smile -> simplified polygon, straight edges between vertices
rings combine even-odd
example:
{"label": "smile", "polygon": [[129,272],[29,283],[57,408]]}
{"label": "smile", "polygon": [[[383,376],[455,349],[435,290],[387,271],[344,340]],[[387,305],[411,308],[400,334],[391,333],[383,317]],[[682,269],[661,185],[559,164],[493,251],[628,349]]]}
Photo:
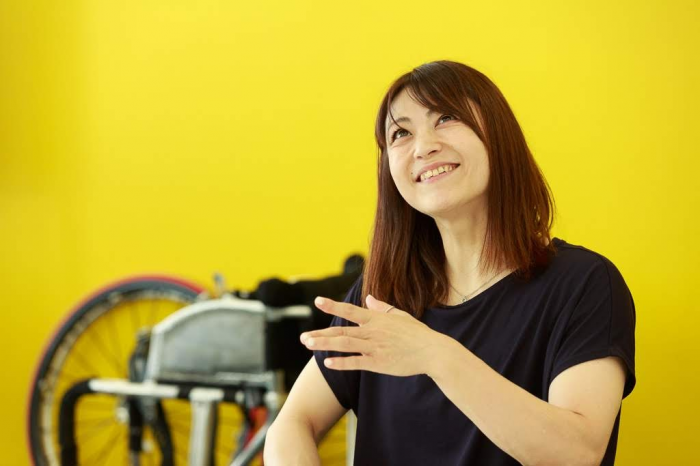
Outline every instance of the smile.
{"label": "smile", "polygon": [[443,178],[460,166],[458,165],[449,165],[447,164],[432,170],[428,170],[424,172],[419,176],[417,181],[420,183],[431,183]]}

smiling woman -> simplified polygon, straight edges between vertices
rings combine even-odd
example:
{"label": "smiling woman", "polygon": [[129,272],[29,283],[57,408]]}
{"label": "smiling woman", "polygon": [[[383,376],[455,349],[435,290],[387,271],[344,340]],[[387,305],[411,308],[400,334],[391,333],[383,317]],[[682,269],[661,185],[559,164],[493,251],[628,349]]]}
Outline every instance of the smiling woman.
{"label": "smiling woman", "polygon": [[521,130],[503,95],[485,75],[463,64],[441,60],[423,65],[397,79],[382,99],[374,132],[379,149],[379,195],[371,248],[364,272],[343,303],[320,297],[315,305],[335,317],[329,328],[303,334],[300,341],[314,351],[268,436],[265,453],[266,464],[319,464],[315,445],[346,410],[353,410],[358,417],[355,463],[365,465],[444,464],[448,465],[583,464],[614,464],[622,400],[634,389],[635,311],[631,294],[616,266],[600,254],[550,236],[554,203],[548,187],[527,146]]}
{"label": "smiling woman", "polygon": [[[523,133],[503,95],[487,77],[473,68],[453,62],[442,61],[423,65],[397,79],[385,95],[376,120],[375,137],[381,154],[379,164],[379,197],[371,255],[378,260],[369,260],[362,295],[371,293],[389,300],[418,317],[426,307],[449,301],[450,283],[465,290],[479,286],[478,279],[449,277],[450,269],[443,266],[445,256],[438,216],[447,221],[480,226],[479,240],[484,236],[483,251],[479,250],[480,268],[486,273],[495,273],[501,269],[517,270],[525,276],[536,266],[546,262],[553,249],[549,244],[554,208],[551,193],[527,146]],[[443,183],[435,184],[430,191],[416,178],[426,169],[433,169],[446,163],[459,167]],[[399,266],[408,270],[404,275],[391,274],[387,268]],[[414,288],[408,284],[416,279],[425,285]],[[411,238],[396,245],[396,237]],[[411,249],[420,250],[421,254],[412,254]],[[390,275],[393,280],[379,279]]]}

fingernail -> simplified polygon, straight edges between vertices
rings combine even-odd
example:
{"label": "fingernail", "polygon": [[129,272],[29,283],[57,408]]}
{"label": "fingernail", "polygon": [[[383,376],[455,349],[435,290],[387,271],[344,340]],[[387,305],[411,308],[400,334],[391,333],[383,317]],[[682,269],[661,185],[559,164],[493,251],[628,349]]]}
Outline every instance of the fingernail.
{"label": "fingernail", "polygon": [[325,304],[325,299],[324,299],[320,296],[315,299],[315,304],[320,306]]}
{"label": "fingernail", "polygon": [[303,333],[300,335],[300,339],[302,343],[305,343],[305,341],[307,337],[308,336],[304,333]]}
{"label": "fingernail", "polygon": [[314,346],[314,340],[311,338],[306,341],[306,346],[310,347]]}
{"label": "fingernail", "polygon": [[324,362],[326,366],[332,366],[333,361],[330,359],[325,359]]}

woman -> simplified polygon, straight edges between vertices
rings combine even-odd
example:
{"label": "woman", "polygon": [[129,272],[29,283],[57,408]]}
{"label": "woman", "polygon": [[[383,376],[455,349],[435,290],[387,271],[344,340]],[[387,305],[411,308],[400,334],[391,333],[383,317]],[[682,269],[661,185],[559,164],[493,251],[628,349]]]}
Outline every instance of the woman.
{"label": "woman", "polygon": [[549,236],[554,208],[549,189],[528,148],[520,128],[504,97],[487,77],[466,65],[445,60],[423,65],[400,77],[389,89],[380,107],[375,133],[380,152],[378,205],[370,254],[362,279],[352,288],[343,304],[320,296],[315,303],[322,310],[335,316],[330,328],[303,334],[300,340],[315,353],[297,381],[268,435],[265,451],[266,464],[319,464],[316,443],[349,408],[358,416],[355,463],[359,465],[407,465],[614,464],[622,399],[634,388],[634,304],[628,288],[615,266],[600,254]]}

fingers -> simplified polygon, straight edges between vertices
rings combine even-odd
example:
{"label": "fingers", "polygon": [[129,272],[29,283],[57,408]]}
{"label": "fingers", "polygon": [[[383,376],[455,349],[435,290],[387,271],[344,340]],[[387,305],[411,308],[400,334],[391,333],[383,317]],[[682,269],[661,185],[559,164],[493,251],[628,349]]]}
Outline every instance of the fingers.
{"label": "fingers", "polygon": [[368,294],[366,299],[367,309],[375,311],[379,311],[383,313],[388,309],[393,306],[385,302],[379,300]]}
{"label": "fingers", "polygon": [[349,303],[339,302],[319,296],[315,299],[314,304],[321,310],[329,314],[337,316],[349,321],[362,325],[368,322],[371,316],[370,310],[353,305]]}
{"label": "fingers", "polygon": [[[346,331],[352,328],[337,326],[329,327],[325,329],[306,332],[300,335],[300,340],[302,344],[306,344],[306,339],[310,338],[321,337],[330,337],[348,335],[350,334]],[[358,335],[352,335],[356,337]]]}
{"label": "fingers", "polygon": [[368,340],[372,332],[365,327],[349,326],[335,326],[319,330],[305,332],[300,335],[300,340],[308,349],[315,350],[326,350],[344,352],[356,352],[366,354],[370,352],[373,344]]}
{"label": "fingers", "polygon": [[307,338],[327,337],[348,336],[349,337],[365,339],[369,336],[370,332],[363,328],[355,326],[336,326],[323,329],[305,332],[300,335],[301,342],[304,343]]}
{"label": "fingers", "polygon": [[319,350],[352,353],[371,354],[373,346],[372,342],[362,339],[343,335],[327,336],[315,336],[303,335],[301,338],[302,343],[310,350]]}
{"label": "fingers", "polygon": [[328,358],[324,359],[324,365],[329,368],[336,370],[371,370],[370,359],[365,356],[349,356],[343,357]]}

